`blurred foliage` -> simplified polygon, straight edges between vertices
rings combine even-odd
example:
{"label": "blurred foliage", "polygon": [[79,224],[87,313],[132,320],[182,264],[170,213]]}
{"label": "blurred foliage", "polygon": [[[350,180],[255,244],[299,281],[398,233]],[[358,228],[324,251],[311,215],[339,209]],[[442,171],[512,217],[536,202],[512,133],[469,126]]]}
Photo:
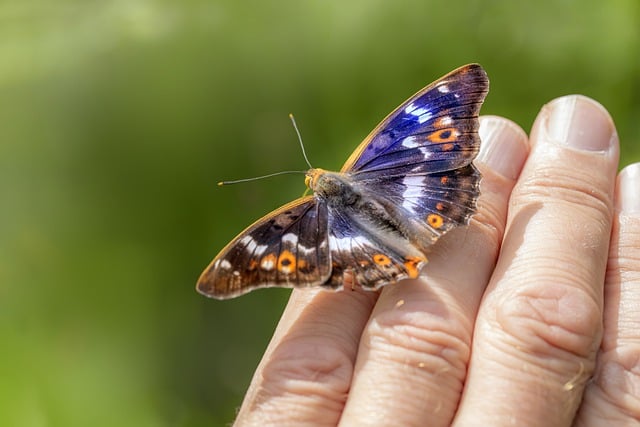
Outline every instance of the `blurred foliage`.
{"label": "blurred foliage", "polygon": [[192,287],[201,270],[228,240],[254,219],[303,192],[302,178],[284,177],[219,189],[215,181],[305,167],[287,113],[295,113],[313,164],[336,169],[377,122],[412,93],[454,67],[478,61],[488,70],[492,87],[482,113],[508,116],[528,130],[540,106],[557,96],[580,92],[601,101],[615,117],[622,143],[623,165],[640,159],[640,24],[639,3],[634,0],[577,0],[525,2],[497,1],[438,2],[434,1],[186,1],[122,0],[101,2],[74,0],[5,0],[0,3],[0,389],[0,426],[190,426],[223,425],[231,421],[288,296],[288,290],[259,291],[236,300],[218,302],[197,295]]}

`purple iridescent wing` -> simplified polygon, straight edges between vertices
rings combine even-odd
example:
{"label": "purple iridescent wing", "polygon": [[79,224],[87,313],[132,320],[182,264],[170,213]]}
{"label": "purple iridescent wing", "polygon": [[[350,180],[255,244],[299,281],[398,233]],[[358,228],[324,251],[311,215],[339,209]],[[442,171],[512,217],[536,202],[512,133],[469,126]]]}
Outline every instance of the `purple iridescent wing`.
{"label": "purple iridescent wing", "polygon": [[391,202],[396,216],[421,222],[424,226],[423,241],[426,248],[443,233],[460,224],[466,224],[475,211],[479,188],[480,174],[472,163],[479,149],[480,141],[478,134],[478,113],[488,91],[489,82],[485,72],[480,65],[472,64],[457,69],[426,87],[397,108],[366,138],[342,169],[365,192],[375,197]]}
{"label": "purple iridescent wing", "polygon": [[426,249],[442,235],[453,228],[459,225],[467,224],[470,217],[475,213],[479,188],[480,174],[472,164],[454,170],[432,174],[427,173],[412,175],[383,177],[363,183],[365,187],[375,189],[374,197],[383,198],[390,203],[396,217],[404,217],[420,224],[423,229],[417,243],[422,249]]}
{"label": "purple iridescent wing", "polygon": [[355,151],[342,168],[342,172],[352,175],[354,181],[393,175],[397,176],[420,173],[435,173],[453,170],[470,164],[478,152],[480,140],[477,134],[478,122],[477,118],[480,107],[488,91],[488,79],[482,67],[477,64],[470,64],[457,69],[426,87],[402,104],[381,122]]}

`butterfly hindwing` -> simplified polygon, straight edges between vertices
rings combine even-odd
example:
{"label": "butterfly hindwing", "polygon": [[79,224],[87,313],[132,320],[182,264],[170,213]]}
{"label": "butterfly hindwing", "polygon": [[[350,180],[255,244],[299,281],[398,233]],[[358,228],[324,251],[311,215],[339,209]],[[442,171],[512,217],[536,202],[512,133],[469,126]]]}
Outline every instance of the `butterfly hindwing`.
{"label": "butterfly hindwing", "polygon": [[469,219],[476,209],[476,204],[479,193],[480,172],[471,164],[451,171],[432,174],[420,174],[400,176],[382,177],[375,181],[367,181],[363,187],[369,189],[375,187],[376,191],[372,193],[372,197],[382,197],[390,202],[395,216],[422,223],[424,230],[420,233],[423,243],[419,246],[423,247],[432,243],[443,234],[457,226],[467,224]]}
{"label": "butterfly hindwing", "polygon": [[233,298],[257,288],[274,286],[285,287],[304,287],[318,285],[326,281],[330,274],[330,258],[327,229],[328,224],[327,209],[323,203],[319,203],[312,195],[297,200],[267,215],[250,226],[225,247],[198,279],[197,289],[201,294],[217,298]]}
{"label": "butterfly hindwing", "polygon": [[353,221],[348,212],[341,212],[330,210],[329,215],[332,226],[329,232],[329,240],[331,252],[332,266],[331,278],[322,286],[338,290],[343,287],[361,287],[367,289],[376,289],[387,283],[393,283],[401,279],[417,277],[422,267],[426,262],[426,257],[415,248],[407,242],[390,245],[386,243],[382,235],[376,236],[359,227],[357,222]]}
{"label": "butterfly hindwing", "polygon": [[342,168],[342,172],[348,173],[356,180],[360,181],[378,177],[382,175],[394,175],[399,176],[424,172],[435,173],[456,169],[465,166],[471,162],[478,152],[480,141],[477,134],[478,122],[477,118],[480,107],[488,91],[488,79],[482,67],[476,64],[471,64],[457,69],[428,86],[403,103],[380,123],[356,150]]}

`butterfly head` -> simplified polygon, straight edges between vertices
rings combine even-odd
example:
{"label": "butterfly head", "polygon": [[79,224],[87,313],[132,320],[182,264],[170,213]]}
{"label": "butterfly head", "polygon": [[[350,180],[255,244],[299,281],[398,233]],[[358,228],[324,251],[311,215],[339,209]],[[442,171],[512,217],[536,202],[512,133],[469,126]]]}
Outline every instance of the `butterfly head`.
{"label": "butterfly head", "polygon": [[307,171],[305,177],[305,184],[309,189],[314,190],[317,188],[317,184],[319,177],[326,173],[326,171],[322,169],[318,168],[312,168]]}
{"label": "butterfly head", "polygon": [[353,183],[347,175],[343,173],[327,171],[319,168],[315,168],[309,170],[306,174],[305,183],[314,193],[318,197],[324,200],[329,205],[334,207],[337,205],[343,206],[352,204],[360,198],[359,194],[353,189]]}

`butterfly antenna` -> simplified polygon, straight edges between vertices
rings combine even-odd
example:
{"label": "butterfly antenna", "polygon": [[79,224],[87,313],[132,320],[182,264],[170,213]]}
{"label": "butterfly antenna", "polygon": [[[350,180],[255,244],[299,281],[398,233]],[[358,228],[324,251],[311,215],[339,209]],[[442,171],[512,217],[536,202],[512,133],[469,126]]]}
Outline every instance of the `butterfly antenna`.
{"label": "butterfly antenna", "polygon": [[222,181],[218,182],[218,186],[221,186],[234,184],[253,181],[268,178],[275,176],[287,174],[305,174],[307,171],[281,171],[279,172],[273,173],[261,176],[254,177],[235,180],[226,181]]}
{"label": "butterfly antenna", "polygon": [[297,126],[297,124],[294,117],[292,113],[291,114],[290,112],[289,117],[297,134],[301,149],[304,158],[306,162],[310,169],[313,169],[313,167],[309,161],[306,153],[301,134]]}
{"label": "butterfly antenna", "polygon": [[[234,184],[253,181],[272,177],[280,175],[289,174],[306,174],[306,171],[282,171],[260,176],[254,177],[235,180],[223,181],[218,182],[218,186],[221,186]],[[290,112],[289,117],[297,134],[303,156],[305,161],[311,170],[313,167],[309,161],[307,156],[300,132],[297,126],[294,116]]]}

